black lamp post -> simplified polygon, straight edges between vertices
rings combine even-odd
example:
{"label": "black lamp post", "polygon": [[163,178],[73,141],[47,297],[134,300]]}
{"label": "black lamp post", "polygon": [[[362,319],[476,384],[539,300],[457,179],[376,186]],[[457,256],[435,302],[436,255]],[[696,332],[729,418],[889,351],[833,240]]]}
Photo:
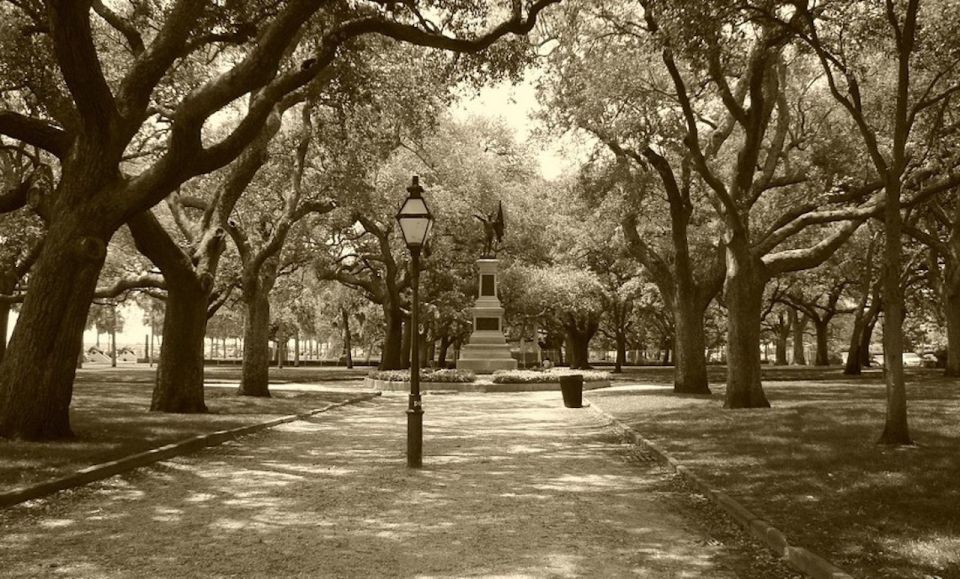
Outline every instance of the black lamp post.
{"label": "black lamp post", "polygon": [[421,250],[426,243],[433,224],[433,217],[422,196],[424,190],[419,184],[419,176],[413,176],[411,186],[407,188],[409,195],[396,215],[404,240],[411,254],[411,276],[413,296],[411,311],[411,370],[409,403],[407,413],[407,459],[408,467],[422,467],[422,418],[423,412],[419,387],[419,275]]}

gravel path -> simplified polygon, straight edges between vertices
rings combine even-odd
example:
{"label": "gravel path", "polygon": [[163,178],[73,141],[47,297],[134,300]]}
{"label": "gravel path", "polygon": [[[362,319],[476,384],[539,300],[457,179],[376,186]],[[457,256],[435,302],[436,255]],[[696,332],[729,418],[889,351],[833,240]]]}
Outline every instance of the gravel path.
{"label": "gravel path", "polygon": [[393,576],[444,577],[484,576],[535,577],[756,577],[755,549],[721,528],[666,471],[623,443],[588,409],[563,409],[558,393],[426,395],[424,470],[405,468],[405,395],[388,396],[295,422],[215,448],[12,509],[0,512],[0,576],[112,577],[275,576],[370,577]]}

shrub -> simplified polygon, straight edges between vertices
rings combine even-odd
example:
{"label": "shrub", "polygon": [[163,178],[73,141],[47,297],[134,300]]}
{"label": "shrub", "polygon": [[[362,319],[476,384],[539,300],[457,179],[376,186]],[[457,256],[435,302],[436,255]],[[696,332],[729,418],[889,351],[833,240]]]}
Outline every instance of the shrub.
{"label": "shrub", "polygon": [[476,375],[472,370],[450,369],[440,369],[424,374],[421,379],[423,381],[449,383],[473,383],[476,379]]}
{"label": "shrub", "polygon": [[558,382],[561,376],[578,374],[582,375],[585,382],[601,381],[609,379],[609,373],[604,371],[575,370],[554,368],[546,371],[522,370],[504,370],[496,371],[493,376],[492,382],[498,384],[520,384],[543,383]]}
{"label": "shrub", "polygon": [[[475,372],[468,370],[449,369],[433,370],[421,370],[420,382],[463,383],[473,383],[476,379]],[[368,377],[378,380],[390,382],[408,382],[410,379],[410,370],[388,370],[386,371],[374,371],[369,373]]]}
{"label": "shrub", "polygon": [[408,370],[378,370],[369,372],[368,377],[372,379],[390,382],[400,382],[409,381],[410,374]]}

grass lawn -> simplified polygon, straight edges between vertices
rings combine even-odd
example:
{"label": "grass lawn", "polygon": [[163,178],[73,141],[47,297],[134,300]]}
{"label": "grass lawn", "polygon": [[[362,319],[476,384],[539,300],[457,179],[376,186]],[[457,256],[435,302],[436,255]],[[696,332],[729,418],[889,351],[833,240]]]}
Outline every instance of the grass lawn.
{"label": "grass lawn", "polygon": [[[149,412],[153,375],[146,367],[127,366],[116,369],[86,369],[78,374],[71,407],[71,422],[76,438],[70,441],[41,443],[0,440],[0,491],[70,474],[80,468],[112,460],[205,433],[232,428],[320,408],[332,402],[339,402],[358,395],[363,389],[358,384],[354,390],[342,387],[339,391],[306,391],[274,390],[271,398],[237,397],[233,388],[207,387],[205,397],[209,414],[170,414]],[[308,381],[309,376],[295,376],[295,381]],[[271,370],[271,381],[277,375]]]}
{"label": "grass lawn", "polygon": [[908,373],[908,405],[911,434],[918,446],[894,449],[875,445],[883,426],[885,391],[880,373],[875,371],[858,378],[843,376],[840,369],[765,369],[765,390],[774,408],[767,410],[723,410],[722,369],[711,369],[712,397],[672,395],[670,371],[640,368],[621,378],[631,384],[664,384],[641,389],[599,390],[586,394],[590,400],[664,448],[711,483],[784,532],[792,542],[817,552],[857,577],[960,578],[960,380],[943,378],[941,370],[918,370]]}
{"label": "grass lawn", "polygon": [[[361,380],[371,371],[371,367],[357,367],[350,369],[343,367],[322,367],[312,366],[294,367],[288,366],[281,369],[274,367],[270,368],[270,383],[285,383],[294,382],[307,383]],[[154,383],[156,366],[151,367],[141,363],[121,363],[115,369],[105,364],[85,364],[83,368],[77,371],[76,383],[112,381],[113,382],[135,382]],[[242,368],[238,365],[209,365],[204,368],[205,379],[209,381],[226,381],[239,382]]]}

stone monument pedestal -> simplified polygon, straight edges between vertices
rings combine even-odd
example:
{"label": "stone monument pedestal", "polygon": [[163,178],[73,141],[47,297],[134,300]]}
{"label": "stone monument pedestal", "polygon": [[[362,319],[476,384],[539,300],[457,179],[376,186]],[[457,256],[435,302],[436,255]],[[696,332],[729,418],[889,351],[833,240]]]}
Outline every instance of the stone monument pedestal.
{"label": "stone monument pedestal", "polygon": [[503,333],[503,310],[497,295],[499,282],[498,275],[498,260],[494,259],[480,258],[477,263],[479,268],[479,290],[478,297],[472,310],[473,330],[468,344],[461,348],[460,357],[457,362],[457,368],[471,370],[478,374],[489,374],[502,369],[513,370],[517,368],[517,362],[512,356]]}

